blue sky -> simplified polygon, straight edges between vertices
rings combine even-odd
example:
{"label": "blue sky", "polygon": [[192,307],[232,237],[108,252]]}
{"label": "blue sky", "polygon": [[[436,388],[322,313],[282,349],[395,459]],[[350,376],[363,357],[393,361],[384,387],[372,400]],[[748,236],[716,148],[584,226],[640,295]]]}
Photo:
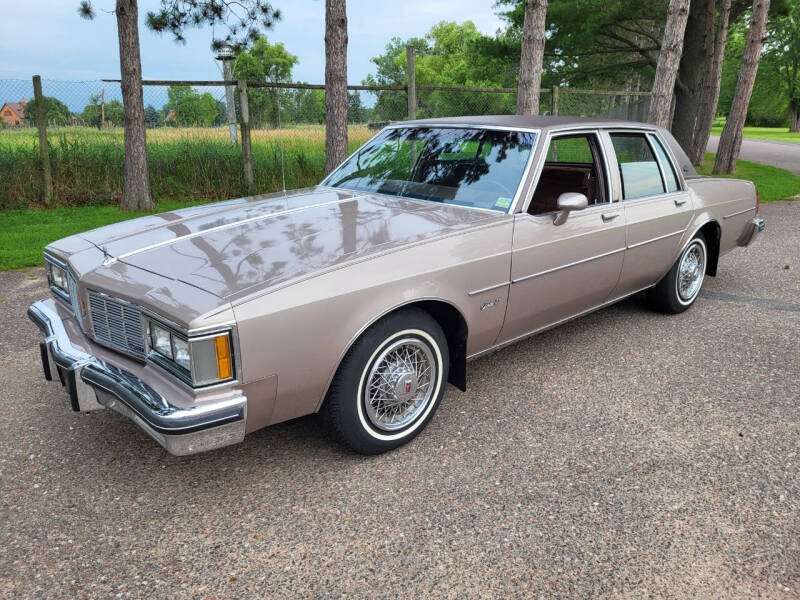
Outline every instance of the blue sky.
{"label": "blue sky", "polygon": [[[97,15],[94,21],[85,21],[77,15],[78,0],[29,0],[24,3],[8,3],[0,21],[0,78],[23,79],[30,80],[31,75],[40,74],[44,79],[81,80],[119,77],[119,68],[115,17],[107,12],[113,8],[114,0],[93,0]],[[348,79],[350,84],[359,84],[367,73],[374,72],[370,58],[381,53],[393,35],[403,38],[422,35],[434,24],[443,20],[462,22],[471,19],[482,32],[493,33],[502,25],[493,8],[494,0],[405,0],[401,3],[376,0],[348,0]],[[296,80],[320,83],[324,82],[324,0],[275,0],[272,4],[283,12],[283,19],[267,34],[271,41],[283,42],[288,50],[300,58],[293,74]],[[158,36],[141,25],[140,32],[144,78],[154,79],[216,79],[220,73],[210,51],[211,32],[209,28],[188,31],[186,45],[176,45],[169,35]],[[140,20],[159,5],[158,0],[139,0]]]}

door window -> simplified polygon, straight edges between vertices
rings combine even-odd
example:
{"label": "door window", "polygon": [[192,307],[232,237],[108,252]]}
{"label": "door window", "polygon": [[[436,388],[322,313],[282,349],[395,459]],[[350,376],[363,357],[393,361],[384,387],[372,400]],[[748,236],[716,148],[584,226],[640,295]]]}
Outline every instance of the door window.
{"label": "door window", "polygon": [[593,133],[587,134],[571,134],[553,138],[550,142],[539,179],[528,209],[529,214],[535,215],[558,211],[558,198],[561,194],[571,192],[584,194],[591,206],[608,202],[603,164],[598,145],[598,137]]}
{"label": "door window", "polygon": [[651,147],[644,135],[636,133],[612,133],[610,135],[617,159],[621,176],[623,193],[623,199],[628,200],[666,193],[658,163]]}

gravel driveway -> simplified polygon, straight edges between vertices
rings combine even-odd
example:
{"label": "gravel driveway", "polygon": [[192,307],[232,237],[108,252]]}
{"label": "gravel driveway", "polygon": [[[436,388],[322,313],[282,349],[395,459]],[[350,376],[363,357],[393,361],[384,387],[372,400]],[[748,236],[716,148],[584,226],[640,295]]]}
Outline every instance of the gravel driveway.
{"label": "gravel driveway", "polygon": [[449,390],[434,421],[414,443],[390,454],[369,458],[347,453],[327,438],[314,417],[301,419],[254,433],[241,445],[182,459],[169,456],[127,420],[107,411],[85,415],[70,412],[65,393],[41,377],[36,328],[23,316],[28,303],[46,294],[39,269],[0,275],[0,597],[394,598],[621,597],[799,598],[800,586],[800,202],[762,206],[768,229],[754,247],[729,254],[695,306],[680,317],[654,314],[637,297],[471,363],[467,394]]}

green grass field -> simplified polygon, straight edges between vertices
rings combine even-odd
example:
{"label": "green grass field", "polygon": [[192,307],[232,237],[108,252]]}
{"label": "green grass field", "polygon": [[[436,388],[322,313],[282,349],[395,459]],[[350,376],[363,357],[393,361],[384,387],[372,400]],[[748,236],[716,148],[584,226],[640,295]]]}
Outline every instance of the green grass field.
{"label": "green grass field", "polygon": [[[50,242],[76,233],[138,216],[143,213],[122,213],[114,206],[104,204],[46,209],[10,209],[0,211],[0,270],[18,269],[42,264],[42,249]],[[732,176],[754,181],[759,189],[762,203],[800,195],[800,177],[784,170],[745,161],[739,161],[736,173]],[[157,212],[163,212],[204,202],[204,200],[162,199],[157,202]],[[707,154],[704,166],[699,169],[700,173],[709,174],[713,165],[714,154]]]}
{"label": "green grass field", "polygon": [[[194,198],[210,200],[243,196],[247,193],[242,174],[241,147],[229,145],[227,128],[163,128],[148,130],[148,160],[152,190],[155,198]],[[118,203],[121,197],[123,182],[124,143],[122,129],[106,131],[83,127],[52,129],[48,135],[54,191],[54,202],[56,206],[109,205]],[[297,188],[315,184],[323,178],[325,157],[324,126],[300,126],[278,130],[253,130],[252,135],[255,188],[262,192],[281,190],[281,156],[285,158],[286,188]],[[0,209],[37,207],[41,196],[38,140],[35,128],[0,131]],[[350,126],[349,144],[352,151],[374,134],[364,126]]]}
{"label": "green grass field", "polygon": [[[778,141],[800,143],[800,132],[796,133],[789,133],[788,128],[758,127],[744,127],[743,132],[743,137],[750,139],[759,139],[771,141]],[[724,122],[716,122],[712,130],[712,135],[720,136],[722,132]]]}

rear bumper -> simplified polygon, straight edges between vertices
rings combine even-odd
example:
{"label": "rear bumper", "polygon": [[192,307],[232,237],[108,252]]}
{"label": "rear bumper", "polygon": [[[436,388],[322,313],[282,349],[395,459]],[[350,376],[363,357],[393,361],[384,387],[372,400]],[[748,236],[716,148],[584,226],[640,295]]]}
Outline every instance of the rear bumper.
{"label": "rear bumper", "polygon": [[148,384],[129,372],[82,350],[82,340],[71,340],[54,300],[42,300],[28,307],[28,316],[45,335],[40,347],[44,375],[47,380],[59,379],[68,391],[73,411],[88,411],[109,408],[129,418],[173,455],[186,455],[213,449],[240,442],[244,438],[246,419],[246,397],[236,390],[188,408],[175,406]]}
{"label": "rear bumper", "polygon": [[765,223],[763,219],[759,217],[756,217],[748,221],[736,243],[740,246],[747,246],[752,243],[765,228]]}

